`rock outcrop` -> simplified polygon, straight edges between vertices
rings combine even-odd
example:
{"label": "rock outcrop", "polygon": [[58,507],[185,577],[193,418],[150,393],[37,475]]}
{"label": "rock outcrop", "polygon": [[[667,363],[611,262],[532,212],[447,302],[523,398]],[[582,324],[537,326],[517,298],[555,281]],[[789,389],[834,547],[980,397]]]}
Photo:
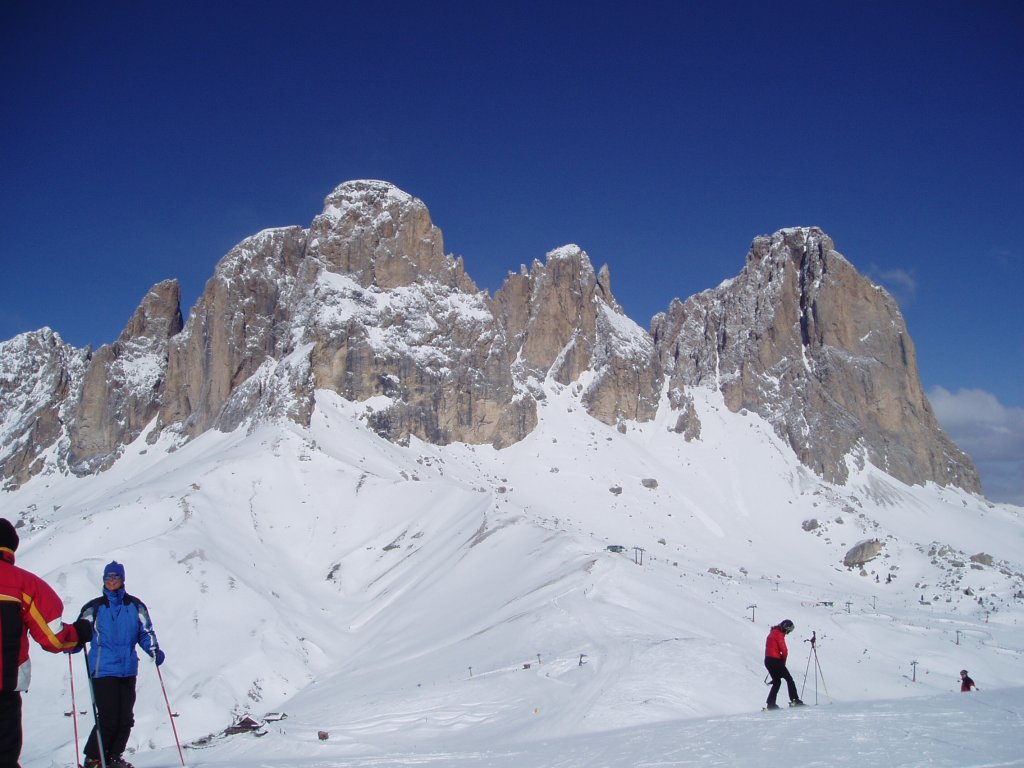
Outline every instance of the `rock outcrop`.
{"label": "rock outcrop", "polygon": [[941,432],[921,388],[912,343],[892,297],[860,276],[819,229],[789,229],[755,240],[739,277],[671,307],[653,320],[650,334],[626,317],[613,296],[607,266],[597,271],[579,246],[560,247],[509,277],[492,298],[476,287],[459,259],[444,253],[443,238],[423,202],[382,181],[354,181],[335,188],[310,226],[267,230],[244,240],[222,259],[183,328],[178,285],[171,280],[153,287],[119,339],[93,353],[70,348],[51,330],[25,334],[0,346],[0,475],[9,486],[22,483],[46,466],[82,473],[103,470],[152,423],[149,439],[168,432],[187,440],[210,429],[231,430],[266,419],[286,418],[308,425],[320,389],[367,404],[369,423],[385,438],[402,443],[413,436],[438,445],[455,441],[504,447],[525,438],[538,423],[538,402],[549,384],[572,387],[592,417],[620,427],[653,419],[661,407],[676,410],[674,429],[688,440],[700,439],[701,426],[691,388],[716,387],[731,410],[750,409],[771,422],[805,464],[830,481],[843,483],[853,462],[870,462],[909,484],[930,481],[981,490],[972,462]]}

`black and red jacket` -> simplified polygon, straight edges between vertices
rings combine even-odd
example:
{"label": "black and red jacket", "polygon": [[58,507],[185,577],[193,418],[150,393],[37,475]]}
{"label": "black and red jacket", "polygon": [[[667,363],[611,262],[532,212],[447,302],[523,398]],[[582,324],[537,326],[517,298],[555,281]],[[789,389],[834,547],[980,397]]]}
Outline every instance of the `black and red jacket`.
{"label": "black and red jacket", "polygon": [[30,681],[29,634],[47,651],[54,653],[75,649],[79,638],[73,625],[65,625],[62,620],[63,604],[56,592],[44,581],[35,575],[14,565],[15,557],[11,549],[0,547],[0,692],[26,691]]}

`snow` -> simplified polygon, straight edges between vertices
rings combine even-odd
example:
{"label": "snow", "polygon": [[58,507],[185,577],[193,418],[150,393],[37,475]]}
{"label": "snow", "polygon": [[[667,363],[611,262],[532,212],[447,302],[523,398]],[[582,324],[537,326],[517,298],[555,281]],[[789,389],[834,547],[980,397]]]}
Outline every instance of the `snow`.
{"label": "snow", "polygon": [[[412,196],[388,182],[377,180],[358,180],[341,183],[325,200],[324,209],[319,218],[334,222],[344,219],[353,211],[359,219],[366,219],[378,204],[396,205],[403,208],[422,203]],[[377,215],[384,218],[389,215],[386,211]],[[387,220],[381,217],[381,222]]]}
{"label": "snow", "polygon": [[625,315],[615,311],[603,302],[598,305],[601,318],[610,330],[612,343],[616,350],[625,358],[646,356],[649,360],[653,350],[653,343],[649,335],[633,321]]}
{"label": "snow", "polygon": [[578,259],[584,253],[578,244],[565,244],[549,251],[546,255],[547,263],[563,260],[571,260]]}
{"label": "snow", "polygon": [[[383,359],[390,356],[412,359],[423,369],[429,369],[433,376],[447,376],[466,352],[455,340],[461,336],[485,342],[494,334],[488,327],[494,322],[485,293],[469,294],[432,283],[395,288],[385,291],[373,286],[363,287],[346,275],[322,272],[317,276],[316,295],[312,321],[314,326],[327,332],[340,332],[349,324],[357,324],[374,352]],[[466,328],[473,328],[471,333],[464,332]]]}
{"label": "snow", "polygon": [[[703,425],[699,442],[670,431],[676,416],[663,406],[656,421],[619,431],[591,419],[579,403],[579,389],[546,382],[538,426],[525,440],[499,452],[488,446],[393,445],[375,436],[365,423],[368,406],[321,390],[309,429],[287,422],[205,434],[190,442],[138,440],[105,474],[82,478],[50,474],[0,496],[0,515],[22,522],[18,563],[47,579],[61,594],[69,621],[98,590],[101,567],[113,557],[126,564],[128,589],[148,604],[167,662],[161,669],[179,734],[186,744],[222,731],[243,715],[287,714],[263,726],[264,735],[238,734],[184,749],[189,766],[330,768],[428,765],[500,768],[668,766],[1021,765],[1019,727],[1024,708],[1024,641],[1021,636],[1024,541],[1021,511],[945,487],[908,487],[870,467],[854,471],[844,488],[821,483],[757,415],[730,413],[713,390],[688,389]],[[25,698],[23,768],[67,766],[75,757],[69,676],[74,673],[77,711],[88,712],[88,690],[80,657],[56,658],[33,646],[34,685]],[[144,663],[129,758],[139,768],[180,765],[158,676]],[[810,707],[765,714],[762,656],[767,629],[784,617],[795,621],[789,666]],[[860,570],[841,566],[850,547],[872,537],[884,541],[883,553]],[[982,690],[959,694],[956,673],[966,666]],[[77,721],[83,741],[91,715],[81,714]],[[817,666],[807,641],[816,632]]]}

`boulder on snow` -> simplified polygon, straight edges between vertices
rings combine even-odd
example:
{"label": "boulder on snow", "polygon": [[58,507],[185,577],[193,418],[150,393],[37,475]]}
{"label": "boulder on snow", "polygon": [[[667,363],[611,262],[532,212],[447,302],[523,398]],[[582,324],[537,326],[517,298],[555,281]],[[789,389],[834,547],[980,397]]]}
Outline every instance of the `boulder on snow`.
{"label": "boulder on snow", "polygon": [[871,539],[859,543],[847,552],[844,558],[844,566],[849,567],[861,566],[865,563],[877,557],[884,547],[884,543],[878,539]]}

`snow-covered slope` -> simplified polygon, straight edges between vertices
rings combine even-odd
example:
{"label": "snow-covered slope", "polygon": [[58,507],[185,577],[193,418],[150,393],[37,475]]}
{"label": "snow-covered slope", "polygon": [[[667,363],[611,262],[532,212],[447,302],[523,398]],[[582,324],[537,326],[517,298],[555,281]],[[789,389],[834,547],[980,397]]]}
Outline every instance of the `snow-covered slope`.
{"label": "snow-covered slope", "polygon": [[[0,514],[23,523],[18,560],[59,589],[69,621],[98,590],[101,567],[112,558],[127,564],[127,589],[147,602],[168,661],[162,670],[179,734],[186,743],[221,731],[242,715],[288,714],[266,725],[266,736],[236,735],[184,750],[190,765],[636,765],[668,760],[667,764],[738,765],[771,747],[762,729],[764,635],[782,617],[794,620],[790,666],[807,702],[835,708],[847,726],[826,725],[816,710],[796,716],[839,739],[891,718],[905,723],[926,709],[973,723],[968,709],[992,700],[998,712],[1023,708],[1024,644],[1020,637],[1024,560],[1022,511],[948,488],[906,486],[868,466],[842,487],[827,485],[801,465],[769,425],[751,413],[730,414],[716,391],[691,390],[702,425],[701,441],[689,442],[673,430],[675,415],[619,430],[592,419],[579,401],[583,386],[562,387],[548,380],[537,429],[512,447],[397,445],[378,438],[365,424],[384,398],[354,404],[322,390],[308,430],[289,421],[203,435],[185,444],[137,442],[106,473],[80,478],[50,474],[0,496]],[[34,648],[34,685],[25,702],[25,768],[70,764],[74,756],[70,679],[73,670],[79,711],[89,709],[82,660],[51,657]],[[141,768],[179,762],[158,677],[149,667],[140,676],[132,761]],[[860,568],[843,567],[851,547],[871,538],[884,544],[880,555]],[[964,666],[983,689],[974,699],[951,693]],[[669,754],[687,734],[704,752]],[[797,737],[789,720],[772,722],[780,741]],[[816,632],[818,665],[806,640]],[[737,739],[750,735],[750,753]]]}

